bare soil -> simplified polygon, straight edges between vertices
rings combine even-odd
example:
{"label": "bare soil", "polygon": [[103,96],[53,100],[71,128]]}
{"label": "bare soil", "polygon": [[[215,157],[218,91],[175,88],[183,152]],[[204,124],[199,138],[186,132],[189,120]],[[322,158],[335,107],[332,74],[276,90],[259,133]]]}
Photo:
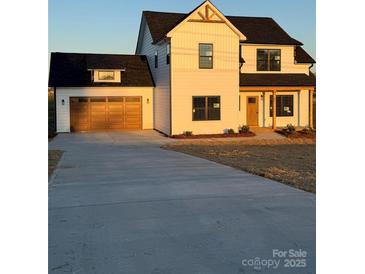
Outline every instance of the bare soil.
{"label": "bare soil", "polygon": [[63,152],[59,150],[49,150],[48,153],[48,176],[50,176],[54,173],[53,172],[57,166],[58,163],[62,156]]}
{"label": "bare soil", "polygon": [[163,148],[180,152],[203,158],[226,165],[281,182],[288,185],[310,192],[316,193],[316,151],[315,142],[311,142],[307,138],[306,142],[300,141],[296,142],[292,140],[280,143],[274,141],[271,145],[269,141],[252,143],[238,142],[216,142],[212,141],[206,142],[182,142],[172,143],[165,146]]}

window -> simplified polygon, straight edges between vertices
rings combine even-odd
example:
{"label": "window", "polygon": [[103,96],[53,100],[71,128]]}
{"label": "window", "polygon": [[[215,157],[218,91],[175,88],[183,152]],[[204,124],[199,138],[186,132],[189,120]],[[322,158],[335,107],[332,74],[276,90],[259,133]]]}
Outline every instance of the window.
{"label": "window", "polygon": [[[276,116],[279,117],[292,116],[294,115],[293,110],[293,95],[277,95],[276,98]],[[273,106],[273,97],[271,94],[270,99],[270,116],[271,118],[273,114],[272,110],[273,110],[272,104]]]}
{"label": "window", "polygon": [[170,44],[167,44],[166,53],[166,64],[169,65],[170,63]]}
{"label": "window", "polygon": [[158,51],[156,51],[155,50],[154,61],[155,68],[158,68]]}
{"label": "window", "polygon": [[220,108],[221,110],[220,101],[220,97],[218,96],[204,96],[200,97],[193,97],[193,121],[214,120],[220,120]]}
{"label": "window", "polygon": [[257,49],[257,71],[280,71],[281,69],[281,50],[279,49]]}
{"label": "window", "polygon": [[98,71],[98,80],[105,81],[111,81],[115,80],[115,75],[114,71]]}
{"label": "window", "polygon": [[213,67],[213,44],[199,44],[199,68],[202,69],[212,69]]}

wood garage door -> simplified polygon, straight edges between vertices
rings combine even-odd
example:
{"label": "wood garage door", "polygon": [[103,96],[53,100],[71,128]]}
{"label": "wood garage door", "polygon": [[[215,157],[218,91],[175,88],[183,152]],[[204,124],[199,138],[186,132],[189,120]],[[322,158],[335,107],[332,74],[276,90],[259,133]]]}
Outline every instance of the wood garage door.
{"label": "wood garage door", "polygon": [[141,104],[142,102],[141,97],[70,97],[70,113],[71,131],[94,131],[140,129],[142,128],[142,109]]}

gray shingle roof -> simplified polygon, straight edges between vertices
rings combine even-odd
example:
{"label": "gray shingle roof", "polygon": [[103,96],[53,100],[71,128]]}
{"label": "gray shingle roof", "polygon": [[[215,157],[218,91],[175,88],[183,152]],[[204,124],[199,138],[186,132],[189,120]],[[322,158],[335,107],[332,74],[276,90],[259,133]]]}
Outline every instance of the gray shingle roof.
{"label": "gray shingle roof", "polygon": [[[246,43],[271,44],[298,45],[302,45],[302,43],[292,38],[271,18],[267,17],[249,17],[227,16],[225,17],[239,30],[247,37]],[[154,42],[155,43],[162,39],[165,35],[190,14],[178,13],[173,13],[149,11],[144,11],[143,15],[146,19],[149,28]]]}
{"label": "gray shingle roof", "polygon": [[275,73],[244,73],[240,75],[240,86],[244,87],[245,86],[316,86],[316,79],[314,74],[310,73],[309,75],[305,74],[297,74]]}
{"label": "gray shingle roof", "polygon": [[[146,86],[155,86],[151,75],[147,59],[145,56],[135,55],[100,54],[78,53],[52,53],[50,66],[49,85],[51,87],[77,87],[100,86],[133,86],[137,87]],[[87,70],[92,68],[107,69],[126,69],[126,71],[122,73],[122,78],[121,83],[95,83],[91,81],[91,73]]]}

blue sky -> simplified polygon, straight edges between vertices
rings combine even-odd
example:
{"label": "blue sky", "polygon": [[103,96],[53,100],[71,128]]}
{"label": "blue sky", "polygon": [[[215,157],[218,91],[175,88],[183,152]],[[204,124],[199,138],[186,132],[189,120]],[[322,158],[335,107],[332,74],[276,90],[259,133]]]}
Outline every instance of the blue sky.
{"label": "blue sky", "polygon": [[[179,12],[188,13],[204,1],[200,0],[110,0],[106,1],[100,0],[49,0],[49,52],[83,52],[106,53],[134,53],[142,11],[149,10]],[[292,37],[304,43],[304,47],[315,59],[315,29],[315,0],[211,0],[224,15],[249,16],[265,16],[274,18]]]}

